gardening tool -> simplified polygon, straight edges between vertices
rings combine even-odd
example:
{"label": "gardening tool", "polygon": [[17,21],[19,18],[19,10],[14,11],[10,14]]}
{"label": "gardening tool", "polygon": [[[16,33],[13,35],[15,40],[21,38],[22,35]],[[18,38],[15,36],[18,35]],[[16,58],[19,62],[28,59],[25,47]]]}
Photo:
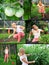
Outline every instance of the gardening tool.
{"label": "gardening tool", "polygon": [[14,35],[12,34],[10,35],[8,35],[10,36],[3,41],[5,42],[9,40],[7,39],[9,39]]}

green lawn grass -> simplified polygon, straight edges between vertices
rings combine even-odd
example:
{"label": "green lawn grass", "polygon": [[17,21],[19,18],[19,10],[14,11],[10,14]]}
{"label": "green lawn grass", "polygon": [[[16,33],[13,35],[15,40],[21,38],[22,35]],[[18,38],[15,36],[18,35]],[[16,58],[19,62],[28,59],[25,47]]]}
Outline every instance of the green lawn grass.
{"label": "green lawn grass", "polygon": [[[15,60],[11,60],[11,62],[9,59],[8,63],[6,62],[4,62],[4,58],[0,58],[0,65],[16,65],[16,61]],[[14,63],[13,64],[13,62],[14,62]]]}
{"label": "green lawn grass", "polygon": [[[5,33],[1,33],[0,36],[0,40],[2,40],[3,40],[2,42],[4,43],[5,42],[3,41],[7,39],[10,34]],[[11,40],[9,41],[11,42],[7,41],[5,43],[18,43],[17,40]],[[23,44],[25,43],[25,37],[19,42]],[[1,42],[1,41],[0,41],[0,42]]]}

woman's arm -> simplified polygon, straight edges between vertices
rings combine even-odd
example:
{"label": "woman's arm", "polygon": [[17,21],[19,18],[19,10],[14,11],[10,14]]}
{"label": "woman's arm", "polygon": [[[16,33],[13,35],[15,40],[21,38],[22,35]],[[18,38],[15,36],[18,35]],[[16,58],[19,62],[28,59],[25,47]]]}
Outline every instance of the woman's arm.
{"label": "woman's arm", "polygon": [[32,34],[32,31],[30,31],[29,36],[29,41]]}
{"label": "woman's arm", "polygon": [[33,55],[31,54],[25,54],[28,56]]}
{"label": "woman's arm", "polygon": [[25,57],[24,59],[23,57],[22,61],[28,64],[35,63],[35,61],[26,61]]}
{"label": "woman's arm", "polygon": [[13,29],[13,33],[11,35],[10,34],[8,38],[12,37],[15,33],[16,31],[17,30]]}
{"label": "woman's arm", "polygon": [[41,30],[41,32],[44,32],[44,30]]}
{"label": "woman's arm", "polygon": [[25,29],[25,27],[24,26],[20,26],[20,29],[21,27],[24,31]]}
{"label": "woman's arm", "polygon": [[15,34],[16,30],[14,27],[13,32],[13,36]]}

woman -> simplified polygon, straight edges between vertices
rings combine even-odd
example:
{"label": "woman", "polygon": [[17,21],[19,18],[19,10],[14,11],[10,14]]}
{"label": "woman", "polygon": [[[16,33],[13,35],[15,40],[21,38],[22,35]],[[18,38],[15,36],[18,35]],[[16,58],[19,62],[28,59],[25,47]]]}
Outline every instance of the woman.
{"label": "woman", "polygon": [[8,61],[6,62],[8,62],[9,52],[9,51],[8,47],[6,47],[4,52],[5,54],[4,58],[4,62]]}
{"label": "woman", "polygon": [[34,25],[33,24],[32,29],[30,32],[29,36],[29,40],[30,38],[32,33],[34,37],[32,41],[33,42],[38,42],[40,37],[40,33],[45,31],[43,31],[43,30],[38,28],[38,26]]}
{"label": "woman", "polygon": [[40,1],[42,0],[40,0],[37,6],[38,6],[38,12],[42,14],[43,18],[44,18],[45,11],[45,7],[43,3]]}
{"label": "woman", "polygon": [[13,29],[13,34],[10,35],[9,38],[12,36],[13,36],[13,38],[17,40],[19,43],[21,40],[25,35],[24,33],[25,27],[20,25],[16,25],[16,23],[12,23],[12,25],[11,25]]}
{"label": "woman", "polygon": [[19,51],[18,55],[20,58],[21,63],[22,61],[22,65],[27,65],[33,63],[35,63],[35,61],[28,61],[27,56],[30,56],[30,54],[25,54],[25,52],[24,48],[20,48]]}

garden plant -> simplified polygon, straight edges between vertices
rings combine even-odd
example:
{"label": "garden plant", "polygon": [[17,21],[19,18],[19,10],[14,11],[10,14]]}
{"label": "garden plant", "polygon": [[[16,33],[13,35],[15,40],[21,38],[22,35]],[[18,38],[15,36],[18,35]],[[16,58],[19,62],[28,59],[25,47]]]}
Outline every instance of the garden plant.
{"label": "garden plant", "polygon": [[[30,54],[32,55],[28,57],[28,61],[34,60],[37,61],[33,64],[29,64],[32,65],[48,65],[49,63],[49,59],[48,61],[49,57],[49,45],[47,44],[48,45],[44,44],[24,44],[20,45],[21,44],[17,45],[18,50],[17,48],[18,51],[16,52],[18,52],[20,48],[24,48],[26,52],[26,54]],[[21,63],[19,59],[19,57],[17,57],[17,64],[19,65],[20,64],[21,65]]]}

